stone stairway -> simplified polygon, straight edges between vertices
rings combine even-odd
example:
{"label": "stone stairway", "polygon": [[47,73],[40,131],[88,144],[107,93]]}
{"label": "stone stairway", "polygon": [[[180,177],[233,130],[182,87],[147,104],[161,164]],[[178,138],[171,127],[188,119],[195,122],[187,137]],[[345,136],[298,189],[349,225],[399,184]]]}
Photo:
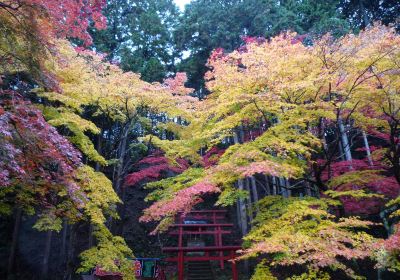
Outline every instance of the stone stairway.
{"label": "stone stairway", "polygon": [[208,261],[204,261],[200,262],[188,262],[186,266],[187,276],[186,280],[213,280],[215,279],[213,273],[211,263]]}

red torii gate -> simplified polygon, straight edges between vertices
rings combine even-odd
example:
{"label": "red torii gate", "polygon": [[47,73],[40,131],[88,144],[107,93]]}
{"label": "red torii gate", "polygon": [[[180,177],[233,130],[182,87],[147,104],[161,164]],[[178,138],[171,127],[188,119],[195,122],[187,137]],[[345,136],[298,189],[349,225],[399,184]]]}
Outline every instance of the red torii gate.
{"label": "red torii gate", "polygon": [[[232,231],[225,228],[232,228],[233,224],[223,222],[227,211],[225,210],[205,210],[201,211],[192,211],[186,214],[180,213],[177,220],[177,223],[172,226],[175,230],[169,232],[170,235],[178,235],[178,247],[162,247],[163,252],[173,253],[177,253],[177,256],[166,258],[165,261],[177,262],[178,266],[178,280],[184,280],[184,263],[191,261],[219,261],[221,269],[224,269],[224,261],[231,261],[232,267],[232,280],[238,280],[237,268],[235,260],[236,254],[234,253],[242,247],[240,246],[224,246],[222,243],[222,235],[231,233]],[[201,235],[214,235],[214,246],[196,247],[183,247],[183,236],[192,234]],[[189,256],[185,254],[189,252],[204,252],[205,256]],[[184,222],[189,219],[198,220],[204,220],[206,223],[186,223]],[[217,251],[218,255],[211,255],[209,254]],[[228,251],[227,255],[223,254]]]}

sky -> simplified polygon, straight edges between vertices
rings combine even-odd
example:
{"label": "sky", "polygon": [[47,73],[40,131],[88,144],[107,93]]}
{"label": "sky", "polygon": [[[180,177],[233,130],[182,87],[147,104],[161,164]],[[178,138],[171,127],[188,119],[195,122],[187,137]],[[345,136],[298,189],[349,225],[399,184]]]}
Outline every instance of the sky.
{"label": "sky", "polygon": [[174,0],[177,5],[178,5],[181,10],[183,10],[185,4],[189,3],[191,0]]}

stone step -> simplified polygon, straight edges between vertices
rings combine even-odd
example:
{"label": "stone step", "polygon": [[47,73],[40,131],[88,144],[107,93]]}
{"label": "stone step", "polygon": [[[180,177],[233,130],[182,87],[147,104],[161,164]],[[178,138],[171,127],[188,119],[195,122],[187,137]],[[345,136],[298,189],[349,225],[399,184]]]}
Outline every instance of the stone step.
{"label": "stone step", "polygon": [[214,280],[214,276],[212,272],[212,267],[210,262],[206,261],[202,262],[190,262],[186,263],[187,279],[188,280]]}

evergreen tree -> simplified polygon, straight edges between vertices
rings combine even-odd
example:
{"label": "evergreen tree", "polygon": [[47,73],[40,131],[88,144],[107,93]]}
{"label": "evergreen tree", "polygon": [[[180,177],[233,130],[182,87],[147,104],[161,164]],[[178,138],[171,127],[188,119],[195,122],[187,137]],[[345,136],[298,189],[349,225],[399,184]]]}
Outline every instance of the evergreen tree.
{"label": "evergreen tree", "polygon": [[231,51],[239,47],[242,43],[242,36],[269,37],[286,30],[292,30],[302,34],[311,32],[321,34],[328,31],[340,36],[348,31],[347,23],[340,15],[337,9],[338,1],[334,0],[325,1],[309,0],[305,1],[291,0],[282,1],[270,0],[247,0],[241,1],[237,0],[231,1],[226,0],[220,1],[196,0],[187,5],[179,26],[175,33],[176,44],[179,51],[190,51],[190,56],[182,61],[178,67],[180,71],[186,71],[189,75],[189,85],[198,90],[203,87],[204,81],[202,77],[207,70],[205,66],[208,57],[211,51],[216,48],[222,48],[227,51]]}
{"label": "evergreen tree", "polygon": [[384,24],[396,24],[398,30],[400,27],[398,21],[400,13],[400,2],[397,0],[383,0],[379,1],[375,0],[340,0],[340,8],[342,13],[345,18],[347,18],[353,28],[357,29],[361,29],[371,24],[375,21],[380,21]]}
{"label": "evergreen tree", "polygon": [[93,31],[94,47],[98,51],[107,53],[110,60],[114,60],[119,61],[123,70],[128,71],[133,71],[141,74],[144,80],[149,82],[160,81],[166,76],[167,72],[173,70],[173,65],[176,55],[172,41],[172,31],[176,28],[179,11],[172,0],[108,0],[105,12],[108,22],[108,26],[106,30],[98,31]]}

